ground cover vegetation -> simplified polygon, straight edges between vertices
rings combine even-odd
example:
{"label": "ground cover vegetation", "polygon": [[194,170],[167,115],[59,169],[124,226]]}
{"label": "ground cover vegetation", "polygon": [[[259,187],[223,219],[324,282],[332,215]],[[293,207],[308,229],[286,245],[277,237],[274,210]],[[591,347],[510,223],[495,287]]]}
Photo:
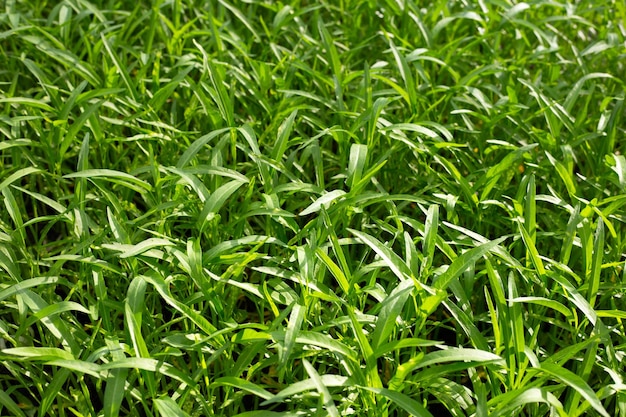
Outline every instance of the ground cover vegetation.
{"label": "ground cover vegetation", "polygon": [[0,24],[0,414],[19,416],[565,416],[626,416],[625,349],[626,175],[624,109],[626,7],[622,1],[481,1],[331,0],[166,1],[4,0]]}

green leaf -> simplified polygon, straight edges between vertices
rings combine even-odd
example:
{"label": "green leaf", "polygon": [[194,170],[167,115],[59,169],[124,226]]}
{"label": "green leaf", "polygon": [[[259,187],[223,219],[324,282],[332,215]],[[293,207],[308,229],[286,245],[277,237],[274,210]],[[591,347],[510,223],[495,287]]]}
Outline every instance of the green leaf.
{"label": "green leaf", "polygon": [[[352,361],[356,361],[356,359],[354,351],[344,344],[332,338],[331,336],[320,333],[308,331],[300,331],[296,338],[296,343],[308,346],[308,345],[323,348],[346,358]],[[280,342],[284,341],[285,337],[285,331],[275,331],[271,332],[271,336],[275,341]]]}
{"label": "green leaf", "polygon": [[390,37],[388,41],[398,69],[401,77],[404,83],[404,89],[407,93],[408,98],[407,102],[410,108],[414,108],[417,103],[417,91],[411,69],[405,58],[396,47]]}
{"label": "green leaf", "polygon": [[62,360],[73,360],[74,358],[70,352],[62,349],[49,347],[19,347],[17,348],[11,348],[3,349],[2,352],[9,355],[17,356],[24,359],[31,360],[45,361]]}
{"label": "green leaf", "polygon": [[337,49],[334,44],[333,38],[328,31],[326,25],[320,17],[317,22],[317,26],[322,42],[322,44],[325,50],[325,55],[330,58],[330,67],[332,74],[336,77],[339,82],[341,82],[342,76],[341,65],[341,61]]}
{"label": "green leaf", "polygon": [[85,374],[101,379],[103,378],[103,372],[101,372],[100,366],[94,363],[78,360],[56,359],[45,362],[46,365],[55,366],[65,369]]}
{"label": "green leaf", "polygon": [[118,244],[103,244],[102,247],[119,252],[119,258],[128,258],[137,256],[143,254],[148,251],[155,248],[161,248],[169,246],[175,246],[175,244],[169,240],[158,238],[150,238],[136,245]]}
{"label": "green leaf", "polygon": [[563,383],[571,387],[575,390],[601,415],[605,417],[611,417],[602,405],[596,394],[587,383],[582,378],[570,371],[553,363],[547,362],[543,362],[539,370],[548,374]]}
{"label": "green leaf", "polygon": [[574,104],[581,94],[582,88],[586,81],[596,79],[606,78],[610,79],[615,77],[610,74],[606,73],[589,73],[580,78],[569,90],[569,92],[564,102],[564,107],[567,112],[570,113],[572,112]]}
{"label": "green leaf", "polygon": [[[305,380],[292,383],[278,393],[262,403],[261,406],[265,406],[274,403],[281,402],[285,399],[299,393],[316,389],[314,381],[310,378]],[[327,375],[320,375],[321,383],[326,387],[341,387],[348,386],[350,382],[350,379],[344,376],[327,374]]]}
{"label": "green leaf", "polygon": [[194,141],[185,151],[176,164],[176,168],[180,169],[185,167],[194,158],[197,153],[213,139],[230,131],[232,129],[228,127],[226,128],[219,129],[212,131],[212,132],[202,136]]}
{"label": "green leaf", "polygon": [[400,257],[379,241],[373,237],[357,230],[348,228],[348,230],[374,251],[401,281],[409,279],[413,276],[410,269]]}
{"label": "green leaf", "polygon": [[408,396],[402,393],[383,388],[363,387],[358,387],[364,390],[370,391],[383,396],[389,399],[397,406],[412,416],[419,417],[433,417],[433,415],[429,412],[419,403]]}
{"label": "green leaf", "polygon": [[532,242],[536,244],[536,195],[535,176],[531,175],[528,179],[528,183],[526,189],[526,193],[524,199],[525,206],[524,209],[524,226],[528,233]]}
{"label": "green leaf", "polygon": [[228,198],[244,184],[244,182],[237,180],[233,180],[223,185],[212,193],[205,203],[203,209],[198,218],[198,225],[202,231],[206,227],[207,223],[211,221],[225,203]]}
{"label": "green leaf", "polygon": [[345,275],[341,269],[322,249],[318,247],[315,253],[318,258],[326,265],[328,269],[335,278],[343,292],[347,294],[350,290],[350,285]]}
{"label": "green leaf", "polygon": [[288,118],[283,121],[279,127],[276,141],[273,147],[271,156],[273,161],[281,161],[285,152],[287,148],[289,137],[292,131],[295,118],[297,115],[298,111],[297,109],[292,111]]}
{"label": "green leaf", "polygon": [[[56,372],[54,376],[46,388],[42,395],[41,404],[39,408],[39,416],[42,417],[48,415],[47,412],[52,405],[63,388],[66,382],[70,375],[70,370],[65,368]],[[0,403],[4,403],[1,398]]]}
{"label": "green leaf", "polygon": [[596,313],[598,317],[604,317],[622,319],[626,319],[626,311],[620,310],[595,310]]}
{"label": "green leaf", "polygon": [[448,348],[442,350],[431,352],[425,355],[423,359],[418,363],[416,365],[415,369],[421,368],[432,365],[444,362],[465,361],[473,361],[481,363],[496,362],[503,363],[503,359],[497,355],[483,350],[464,348]]}
{"label": "green leaf", "polygon": [[485,175],[484,178],[485,183],[513,168],[511,167],[518,162],[522,158],[524,154],[538,146],[538,144],[534,144],[528,145],[518,148],[511,152],[503,158],[495,165],[491,166]]}
{"label": "green leaf", "polygon": [[59,145],[58,151],[59,158],[63,158],[67,151],[71,147],[72,143],[78,134],[80,130],[89,119],[97,112],[104,102],[104,100],[99,100],[88,107],[84,110],[67,131],[63,139]]}
{"label": "green leaf", "polygon": [[[169,289],[162,278],[154,276],[145,276],[140,276],[149,283],[152,284],[164,301],[194,323],[207,335],[211,335],[217,332],[217,330],[214,325],[209,322],[206,318],[189,306],[177,300],[171,296]],[[220,336],[216,338],[219,343],[224,343],[224,337]]]}
{"label": "green leaf", "polygon": [[155,112],[160,110],[168,99],[169,99],[176,89],[189,73],[193,70],[193,66],[189,66],[181,71],[179,71],[173,79],[168,83],[159,89],[154,95],[148,104]]}
{"label": "green leaf", "polygon": [[591,307],[595,306],[599,288],[600,286],[600,278],[604,252],[605,250],[604,222],[602,218],[598,218],[593,243],[593,250],[590,275],[588,280],[589,284],[588,294],[587,298]]}
{"label": "green leaf", "polygon": [[487,253],[495,248],[506,239],[506,237],[502,237],[495,240],[481,245],[467,251],[455,259],[445,272],[434,280],[433,287],[437,289],[446,289],[451,282],[453,280],[457,278],[470,266]]}
{"label": "green leaf", "polygon": [[114,65],[116,68],[118,73],[126,86],[128,92],[134,100],[137,100],[136,92],[134,87],[130,79],[129,72],[124,66],[120,60],[117,56],[113,51],[104,33],[100,33],[101,40]]}
{"label": "green leaf", "polygon": [[4,97],[0,99],[0,104],[5,103],[21,105],[29,107],[37,108],[45,111],[52,112],[55,110],[50,105],[40,100],[24,97]]}
{"label": "green leaf", "polygon": [[545,270],[543,263],[534,243],[533,239],[531,237],[525,227],[521,222],[518,222],[518,229],[521,235],[528,254],[534,266],[536,271],[539,276],[544,276],[546,271]]}
{"label": "green leaf", "polygon": [[314,385],[317,390],[322,398],[323,403],[324,407],[328,413],[332,417],[339,417],[340,415],[338,410],[328,389],[323,380],[308,360],[303,359],[303,363],[306,371]]}
{"label": "green leaf", "polygon": [[17,403],[15,403],[11,397],[4,390],[0,389],[0,404],[13,414],[13,416],[22,417],[26,417],[26,415],[20,408]]}
{"label": "green leaf", "polygon": [[347,184],[351,189],[360,182],[365,166],[367,158],[368,149],[366,145],[356,144],[356,143],[351,145],[349,158],[349,162],[347,176],[348,174]]}
{"label": "green leaf", "polygon": [[[467,312],[458,304],[449,299],[442,302],[448,311],[465,335],[467,335],[469,342],[474,347],[481,350],[489,350],[490,348],[486,338],[477,327],[475,323],[476,321],[469,311]],[[457,281],[454,285],[461,286]],[[470,304],[470,302],[466,300],[465,304]]]}
{"label": "green leaf", "polygon": [[280,360],[281,364],[279,368],[284,369],[290,362],[290,357],[298,335],[301,329],[304,318],[306,307],[299,304],[300,303],[295,303],[292,308],[285,335],[283,347],[280,352]]}
{"label": "green leaf", "polygon": [[0,183],[0,191],[1,191],[8,186],[17,180],[28,175],[35,173],[42,172],[41,170],[33,167],[28,167],[20,169],[12,174],[7,178]]}
{"label": "green leaf", "polygon": [[439,206],[434,204],[429,207],[424,225],[423,258],[420,274],[424,282],[428,278],[434,257],[434,252],[436,247],[439,218]]}
{"label": "green leaf", "polygon": [[301,216],[306,216],[310,214],[315,213],[322,209],[323,206],[326,210],[330,205],[331,203],[346,194],[343,190],[334,190],[325,194],[319,198],[299,214]]}
{"label": "green leaf", "polygon": [[96,178],[101,178],[112,182],[119,183],[139,192],[151,191],[152,187],[150,184],[131,175],[126,173],[108,169],[90,169],[65,175],[63,178],[85,178],[89,179]]}
{"label": "green leaf", "polygon": [[377,319],[374,333],[373,333],[371,345],[373,350],[377,350],[383,343],[386,343],[389,336],[395,327],[397,319],[400,315],[406,302],[415,286],[412,280],[406,280],[399,283],[387,297],[381,302],[381,309]]}
{"label": "green leaf", "polygon": [[558,273],[553,271],[548,271],[546,275],[562,286],[567,299],[579,309],[585,316],[594,327],[598,320],[598,316],[595,310],[573,285],[564,277]]}
{"label": "green leaf", "polygon": [[125,387],[128,374],[128,369],[116,369],[109,372],[109,375],[106,380],[103,401],[103,405],[104,417],[115,417],[119,415],[120,410],[125,391]]}
{"label": "green leaf", "polygon": [[565,306],[561,303],[555,300],[548,299],[544,297],[530,296],[524,297],[517,297],[510,300],[510,302],[515,303],[527,303],[545,306],[559,312],[565,316],[568,320],[572,318],[572,311]]}
{"label": "green leaf", "polygon": [[237,129],[242,135],[247,142],[252,152],[248,154],[252,160],[256,163],[260,173],[262,182],[268,189],[267,191],[271,193],[272,182],[267,163],[261,157],[262,153],[259,147],[256,135],[254,131],[250,125],[246,124]]}
{"label": "green leaf", "polygon": [[378,358],[388,353],[398,350],[406,348],[415,347],[428,347],[435,346],[439,344],[443,344],[445,342],[434,340],[415,338],[404,338],[399,340],[394,340],[388,343],[382,345],[378,347],[376,351],[374,351],[373,356]]}
{"label": "green leaf", "polygon": [[558,174],[566,188],[568,193],[572,199],[575,199],[577,194],[577,189],[576,184],[571,174],[563,164],[552,156],[547,150],[545,153],[549,161],[556,170]]}
{"label": "green leaf", "polygon": [[54,315],[58,315],[64,312],[69,311],[78,311],[82,313],[90,315],[92,313],[86,308],[78,303],[70,301],[60,301],[62,302],[55,303],[35,312],[25,323],[25,327],[29,327],[36,322],[50,316]]}
{"label": "green leaf", "polygon": [[131,369],[138,369],[161,374],[167,376],[185,384],[191,388],[195,388],[197,384],[185,373],[177,369],[173,366],[160,360],[149,358],[124,358],[100,365],[100,370]]}
{"label": "green leaf", "polygon": [[1,192],[5,202],[5,206],[9,215],[13,221],[16,230],[18,235],[19,243],[21,247],[25,247],[26,243],[26,238],[24,228],[24,224],[20,208],[16,200],[11,191],[11,187],[2,188]]}
{"label": "green leaf", "polygon": [[488,402],[497,408],[490,416],[510,416],[512,411],[527,404],[542,403],[548,404],[556,410],[561,417],[566,417],[567,415],[561,403],[558,399],[549,389],[542,387],[524,387],[497,396]]}
{"label": "green leaf", "polygon": [[169,397],[164,397],[153,400],[159,413],[163,417],[189,417],[189,415],[182,410],[174,400]]}
{"label": "green leaf", "polygon": [[212,382],[211,387],[228,386],[240,389],[240,390],[248,392],[258,396],[266,400],[268,400],[274,397],[274,394],[249,381],[236,377],[221,377]]}
{"label": "green leaf", "polygon": [[[48,330],[55,337],[59,339],[63,345],[69,347],[72,353],[77,355],[81,349],[79,343],[79,338],[70,329],[70,324],[56,315],[48,315],[42,318],[41,322]],[[48,311],[49,305],[41,295],[30,290],[25,290],[20,295],[21,300],[36,314],[42,310]]]}
{"label": "green leaf", "polygon": [[150,357],[149,351],[141,332],[142,316],[144,309],[144,299],[147,282],[140,277],[136,277],[130,283],[125,305],[125,312],[126,326],[134,347],[137,357]]}
{"label": "green leaf", "polygon": [[465,196],[467,202],[474,206],[478,205],[478,198],[473,191],[465,176],[463,176],[455,165],[447,159],[437,154],[434,155],[434,160],[441,164],[456,181],[462,192]]}

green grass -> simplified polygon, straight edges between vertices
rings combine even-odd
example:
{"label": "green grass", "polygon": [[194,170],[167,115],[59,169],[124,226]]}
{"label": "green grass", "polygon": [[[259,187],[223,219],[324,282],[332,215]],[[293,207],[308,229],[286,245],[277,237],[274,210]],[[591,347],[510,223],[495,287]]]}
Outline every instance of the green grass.
{"label": "green grass", "polygon": [[626,416],[626,270],[626,161],[625,156],[626,6],[619,0],[560,2],[343,0],[156,1],[6,0],[0,17],[0,415],[29,416],[507,416]]}

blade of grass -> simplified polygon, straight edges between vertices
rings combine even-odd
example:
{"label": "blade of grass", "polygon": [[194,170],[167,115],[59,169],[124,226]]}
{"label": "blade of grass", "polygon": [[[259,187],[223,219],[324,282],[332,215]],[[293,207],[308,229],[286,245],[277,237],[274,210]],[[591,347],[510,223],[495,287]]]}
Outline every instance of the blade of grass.
{"label": "blade of grass", "polygon": [[408,279],[413,276],[410,269],[399,256],[381,243],[381,242],[369,235],[354,229],[348,229],[348,231],[355,235],[358,238],[365,244],[371,248],[376,253],[398,278],[401,282]]}
{"label": "blade of grass", "polygon": [[163,417],[189,417],[189,414],[185,413],[172,398],[168,397],[154,399],[154,403],[159,413]]}
{"label": "blade of grass", "polygon": [[378,349],[382,344],[387,342],[388,337],[396,326],[396,321],[401,314],[404,306],[415,286],[412,280],[406,280],[399,283],[383,301],[381,304],[381,309],[377,319],[375,329],[372,338],[371,346],[374,351]]}
{"label": "blade of grass", "polygon": [[546,373],[577,391],[599,414],[605,417],[611,417],[602,405],[595,393],[587,383],[581,378],[579,376],[568,370],[555,364],[548,362],[541,363],[540,371]]}
{"label": "blade of grass", "polygon": [[305,313],[307,308],[297,303],[293,305],[289,319],[288,325],[285,333],[284,344],[280,352],[280,362],[279,371],[284,371],[285,367],[290,363],[289,359],[296,343],[296,339],[301,329]]}
{"label": "blade of grass", "polygon": [[90,169],[82,171],[64,175],[63,178],[85,178],[89,179],[96,178],[101,178],[116,183],[118,183],[138,192],[142,193],[146,191],[150,191],[153,187],[145,181],[141,180],[130,174],[108,169]]}
{"label": "blade of grass", "polygon": [[598,218],[593,243],[593,251],[590,275],[588,278],[588,296],[587,298],[591,307],[595,307],[600,285],[600,277],[604,252],[604,223],[602,218]]}
{"label": "blade of grass", "polygon": [[26,416],[18,404],[14,402],[10,395],[5,392],[4,390],[0,390],[0,403],[13,415],[17,417],[26,417]]}
{"label": "blade of grass", "polygon": [[381,395],[387,398],[395,404],[401,409],[413,416],[418,417],[431,417],[434,416],[419,403],[410,397],[402,393],[383,388],[365,387],[360,387],[361,389]]}
{"label": "blade of grass", "polygon": [[420,271],[420,277],[422,278],[422,282],[426,282],[429,277],[430,277],[434,254],[437,242],[439,218],[439,205],[431,205],[428,210],[424,227],[423,254],[423,259]]}
{"label": "blade of grass", "polygon": [[460,276],[469,266],[473,264],[479,259],[495,248],[507,238],[502,236],[501,238],[494,240],[476,247],[467,251],[455,259],[445,272],[436,278],[433,283],[433,287],[437,289],[446,289],[452,281]]}
{"label": "blade of grass", "polygon": [[211,222],[230,196],[239,189],[243,184],[245,183],[239,180],[233,180],[223,185],[213,192],[205,203],[202,211],[198,217],[197,224],[200,230],[204,230],[209,222]]}
{"label": "blade of grass", "polygon": [[339,417],[340,415],[338,410],[328,389],[323,380],[309,361],[303,358],[303,363],[306,371],[314,385],[316,389],[319,393],[325,409],[331,417]]}
{"label": "blade of grass", "polygon": [[[103,411],[105,417],[111,417],[119,415],[125,391],[125,387],[129,371],[128,369],[116,369],[111,370],[105,381],[105,387],[103,399]],[[106,342],[114,361],[123,360],[125,357],[121,346],[118,340],[108,337]]]}

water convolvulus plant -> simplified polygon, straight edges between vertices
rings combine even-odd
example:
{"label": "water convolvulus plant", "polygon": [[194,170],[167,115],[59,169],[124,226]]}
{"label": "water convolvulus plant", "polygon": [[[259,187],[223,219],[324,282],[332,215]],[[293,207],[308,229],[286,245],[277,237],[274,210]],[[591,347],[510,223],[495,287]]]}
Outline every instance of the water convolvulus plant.
{"label": "water convolvulus plant", "polygon": [[288,0],[30,1],[6,0],[0,16],[0,414],[19,416],[438,416],[626,416],[625,353],[626,174],[624,108],[626,9],[621,1],[504,1]]}

